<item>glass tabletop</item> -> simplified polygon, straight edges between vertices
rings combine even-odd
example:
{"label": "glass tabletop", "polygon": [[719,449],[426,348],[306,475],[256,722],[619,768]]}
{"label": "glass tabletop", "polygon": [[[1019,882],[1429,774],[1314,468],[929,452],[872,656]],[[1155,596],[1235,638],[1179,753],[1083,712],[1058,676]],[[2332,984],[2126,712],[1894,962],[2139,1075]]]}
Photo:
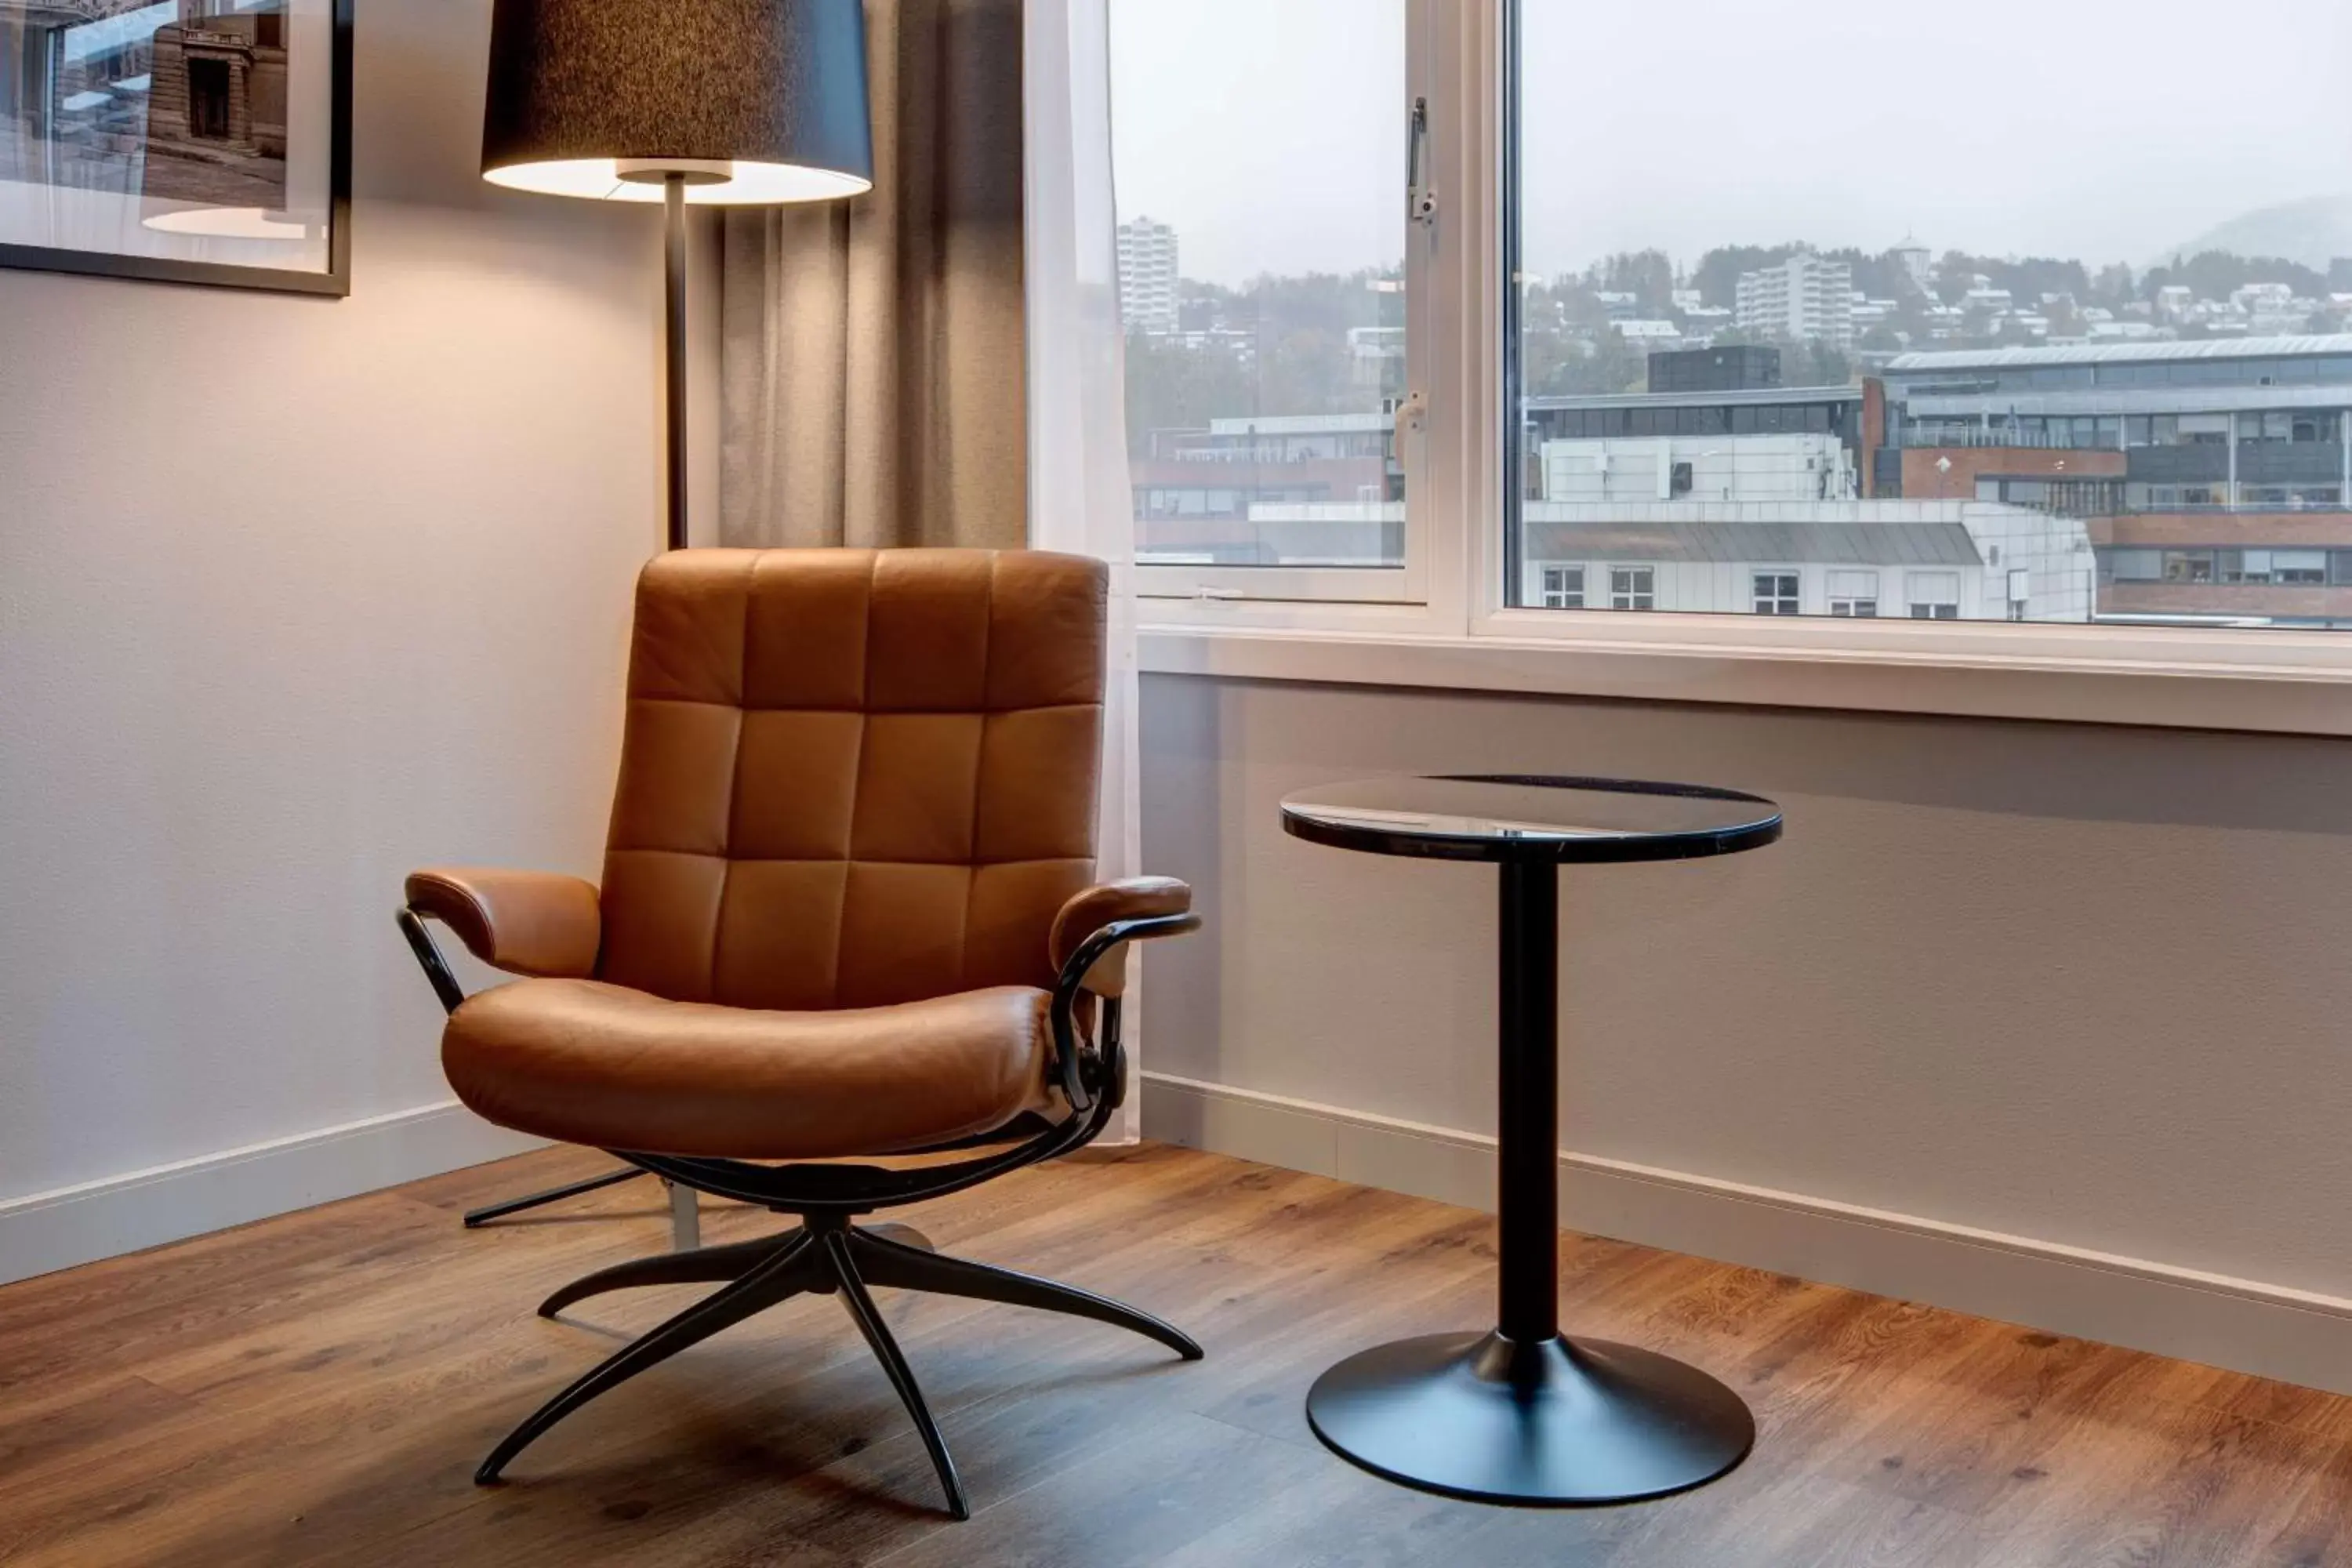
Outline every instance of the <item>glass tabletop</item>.
{"label": "glass tabletop", "polygon": [[1738,852],[1773,843],[1782,833],[1779,807],[1763,798],[1729,790],[1646,781],[1535,776],[1399,776],[1324,785],[1295,793],[1280,803],[1286,831],[1310,841],[1371,853],[1451,859],[1612,862],[1683,858]]}

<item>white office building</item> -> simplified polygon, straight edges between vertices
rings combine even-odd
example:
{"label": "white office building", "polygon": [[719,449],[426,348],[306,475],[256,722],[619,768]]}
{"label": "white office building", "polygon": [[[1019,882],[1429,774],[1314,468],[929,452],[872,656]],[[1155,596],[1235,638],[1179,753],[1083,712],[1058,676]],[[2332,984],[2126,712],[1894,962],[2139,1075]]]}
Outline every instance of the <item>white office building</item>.
{"label": "white office building", "polygon": [[1685,502],[1526,502],[1520,602],[1531,607],[1630,612],[1669,611],[1904,618],[2088,622],[2092,617],[2097,565],[2083,521],[2012,505],[1974,501]]}
{"label": "white office building", "polygon": [[2084,622],[2092,616],[2098,563],[2083,521],[1997,500],[1862,500],[1853,450],[1834,433],[1778,434],[1558,438],[1539,447],[1541,499],[1524,502],[1520,603],[1534,608]]}
{"label": "white office building", "polygon": [[1550,501],[1584,502],[1697,500],[1794,501],[1854,500],[1861,494],[1853,452],[1837,435],[1805,433],[1770,436],[1575,438],[1547,441],[1539,447],[1542,497]]}
{"label": "white office building", "polygon": [[1179,325],[1178,298],[1179,252],[1177,233],[1171,226],[1140,216],[1117,226],[1118,294],[1122,319],[1127,331],[1159,334],[1175,331]]}
{"label": "white office building", "polygon": [[1844,348],[1854,341],[1853,270],[1846,263],[1828,261],[1810,252],[1799,252],[1777,266],[1741,275],[1737,287],[1737,325],[1743,331],[1794,342],[1822,341]]}

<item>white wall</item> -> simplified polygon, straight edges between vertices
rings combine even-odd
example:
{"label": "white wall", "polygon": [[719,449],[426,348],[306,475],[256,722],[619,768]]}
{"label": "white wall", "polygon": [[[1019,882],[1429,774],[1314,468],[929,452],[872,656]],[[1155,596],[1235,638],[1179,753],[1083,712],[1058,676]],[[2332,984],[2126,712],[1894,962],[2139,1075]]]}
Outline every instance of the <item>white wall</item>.
{"label": "white wall", "polygon": [[[436,1059],[438,1013],[390,923],[403,871],[420,861],[478,860],[593,872],[609,795],[631,582],[659,537],[659,216],[494,192],[477,177],[488,0],[404,0],[365,7],[357,31],[355,290],[342,302],[0,270],[0,1279],[478,1158],[502,1144],[434,1108],[448,1099]],[[258,1163],[223,1187],[220,1152],[293,1139],[299,1161]],[[117,1177],[185,1160],[180,1181],[131,1192]]]}
{"label": "white wall", "polygon": [[1790,829],[1781,846],[1715,862],[1569,870],[1563,886],[1563,1134],[1572,1224],[2335,1386],[2352,1386],[2352,748],[2330,740],[1395,691],[1154,676],[1144,682],[1144,865],[1196,884],[1209,932],[1151,953],[1145,1027],[1148,1130],[1475,1202],[1494,1122],[1493,875],[1487,868],[1354,856],[1284,837],[1276,806],[1291,789],[1383,772],[1508,770],[1675,778],[1753,789],[1784,804]]}

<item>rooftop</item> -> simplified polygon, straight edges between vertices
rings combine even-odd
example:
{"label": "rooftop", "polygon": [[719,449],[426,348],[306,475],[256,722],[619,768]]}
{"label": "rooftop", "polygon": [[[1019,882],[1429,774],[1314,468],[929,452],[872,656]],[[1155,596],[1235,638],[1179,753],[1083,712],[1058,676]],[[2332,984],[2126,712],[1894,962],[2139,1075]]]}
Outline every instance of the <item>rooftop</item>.
{"label": "rooftop", "polygon": [[2352,354],[2352,334],[2210,339],[2182,342],[2141,342],[2112,344],[1910,353],[1896,356],[1885,366],[1889,374],[1969,369],[1988,369],[2200,360],[2221,360]]}
{"label": "rooftop", "polygon": [[1563,521],[1529,517],[1526,553],[1531,561],[1566,560],[1744,563],[1775,562],[1863,565],[1977,566],[1982,560],[1968,530],[1958,521],[1741,523],[1690,521]]}
{"label": "rooftop", "polygon": [[1767,405],[1859,402],[1863,396],[1862,387],[1851,385],[1801,387],[1780,386],[1736,390],[1664,393],[1637,393],[1538,396],[1524,399],[1528,411],[1641,407],[1718,406],[1746,405]]}

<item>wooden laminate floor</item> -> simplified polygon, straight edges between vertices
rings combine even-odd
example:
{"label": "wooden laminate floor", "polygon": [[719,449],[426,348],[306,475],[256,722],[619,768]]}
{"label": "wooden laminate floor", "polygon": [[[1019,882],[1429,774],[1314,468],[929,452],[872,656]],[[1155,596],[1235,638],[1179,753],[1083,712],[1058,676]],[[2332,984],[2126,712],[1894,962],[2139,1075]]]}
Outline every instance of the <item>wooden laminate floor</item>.
{"label": "wooden laminate floor", "polygon": [[[664,1244],[658,1188],[636,1183],[497,1230],[462,1232],[459,1209],[600,1169],[600,1155],[554,1150],[0,1289],[0,1563],[31,1565],[727,1565],[1303,1568],[1307,1565],[2352,1565],[2352,1400],[1615,1242],[1567,1238],[1562,1302],[1576,1329],[1680,1353],[1732,1382],[1759,1412],[1759,1450],[1726,1481],[1657,1505],[1581,1512],[1503,1510],[1450,1502],[1381,1484],[1322,1450],[1300,1414],[1313,1375],[1345,1352],[1390,1337],[1486,1323],[1493,1267],[1487,1220],[1467,1211],[1191,1152],[1153,1147],[1031,1172],[908,1214],[942,1247],[1127,1297],[1190,1328],[1210,1352],[1195,1365],[1117,1331],[1013,1309],[929,1298],[883,1300],[955,1449],[977,1512],[968,1524],[944,1521],[929,1466],[887,1383],[835,1300],[804,1298],[665,1364],[572,1417],[520,1458],[502,1489],[476,1489],[468,1473],[496,1438],[561,1384],[692,1297],[678,1289],[599,1299],[556,1323],[531,1315],[541,1294],[588,1269]],[[740,1239],[778,1223],[754,1211],[708,1204],[706,1239]]]}

